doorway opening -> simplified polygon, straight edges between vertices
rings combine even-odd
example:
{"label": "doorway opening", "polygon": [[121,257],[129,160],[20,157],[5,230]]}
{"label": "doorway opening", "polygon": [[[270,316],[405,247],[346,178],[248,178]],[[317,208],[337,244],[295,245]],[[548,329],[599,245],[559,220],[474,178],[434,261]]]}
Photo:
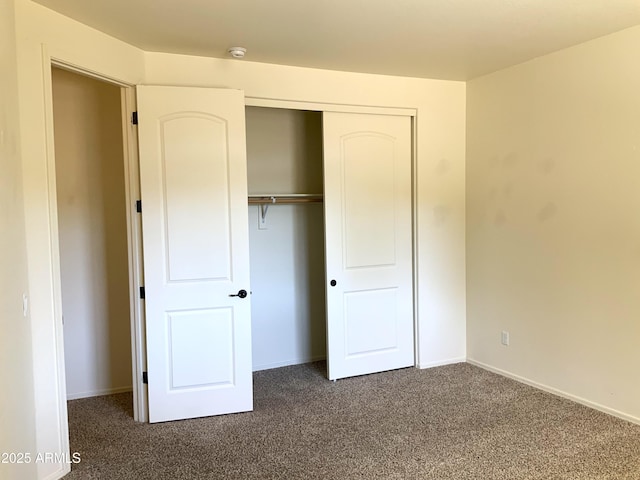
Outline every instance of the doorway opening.
{"label": "doorway opening", "polygon": [[[251,283],[252,358],[254,371],[312,362],[326,359],[326,318],[323,189],[322,112],[290,109],[246,106],[247,179],[249,199],[249,248]],[[261,197],[279,199],[273,204],[252,204],[251,199]]]}
{"label": "doorway opening", "polygon": [[[122,126],[121,87],[53,66],[52,71],[52,93],[55,153],[56,198],[64,338],[65,366],[67,400],[133,391],[129,252],[123,130]],[[127,412],[133,417],[132,403]]]}

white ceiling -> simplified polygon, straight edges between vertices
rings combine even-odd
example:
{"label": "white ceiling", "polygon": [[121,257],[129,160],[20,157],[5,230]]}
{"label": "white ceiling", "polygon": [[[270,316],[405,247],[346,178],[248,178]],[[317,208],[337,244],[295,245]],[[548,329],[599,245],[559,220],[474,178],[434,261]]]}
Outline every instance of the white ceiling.
{"label": "white ceiling", "polygon": [[361,72],[456,80],[465,80],[635,25],[640,24],[640,0],[34,0],[41,4],[145,50],[225,58],[228,47],[239,45],[247,48],[246,61],[251,61]]}

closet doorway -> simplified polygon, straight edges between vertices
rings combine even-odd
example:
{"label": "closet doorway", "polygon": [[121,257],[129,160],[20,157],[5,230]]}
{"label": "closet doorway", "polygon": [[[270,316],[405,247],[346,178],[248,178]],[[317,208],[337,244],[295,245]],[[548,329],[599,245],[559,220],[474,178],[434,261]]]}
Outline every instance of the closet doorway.
{"label": "closet doorway", "polygon": [[[58,158],[50,164],[59,184],[53,197],[60,210],[53,223],[52,246],[65,265],[64,252],[78,249],[65,246],[65,208],[98,202],[104,215],[103,191],[119,191],[124,221],[120,225],[122,238],[126,238],[120,280],[105,282],[106,271],[99,274],[107,293],[112,284],[129,285],[128,296],[119,300],[121,324],[112,331],[108,318],[94,337],[82,336],[79,344],[87,351],[132,367],[134,379],[75,391],[68,380],[69,399],[133,389],[135,420],[156,422],[239,411],[239,397],[249,411],[252,406],[251,371],[329,358],[328,377],[334,379],[415,365],[412,284],[412,119],[416,112],[404,109],[303,104],[251,99],[238,90],[186,87],[130,86],[99,77],[76,75],[74,68],[61,65],[63,70],[53,69],[53,76],[65,75],[112,87],[113,125],[120,133],[97,143],[100,152],[116,149],[123,187],[90,187],[76,179],[67,198],[60,188],[77,173],[63,166],[60,111],[82,125],[104,117],[101,112],[72,111],[61,102],[56,79],[52,89],[53,116],[49,125],[54,127]],[[298,149],[310,164],[296,166],[298,154],[283,163],[307,172],[299,176],[268,167],[278,181],[287,175],[295,182],[286,186],[285,194],[322,197],[322,203],[303,205],[317,213],[290,221],[290,248],[286,248],[292,268],[284,275],[303,286],[292,294],[304,300],[303,315],[294,318],[293,338],[289,338],[289,355],[261,362],[257,351],[269,343],[252,343],[249,272],[249,221],[255,226],[256,234],[268,232],[271,224],[265,204],[252,207],[252,217],[248,215],[247,167],[245,109],[256,107],[287,110],[282,120],[293,124],[288,148]],[[68,299],[88,285],[101,285],[87,274],[58,272],[56,261],[54,275],[61,292],[67,365],[90,367],[88,362],[73,360]],[[278,286],[267,278],[282,266],[262,268],[271,302]],[[275,194],[273,185],[253,185],[252,194]],[[86,378],[117,370],[101,362]],[[219,397],[241,386],[242,390],[225,405]],[[153,401],[169,409],[153,419],[151,414]],[[118,228],[90,225],[86,231],[116,232]],[[91,150],[76,139],[73,144],[85,158]],[[167,352],[166,321],[176,323],[170,331],[171,348]],[[71,221],[71,231],[83,231],[80,222]],[[112,267],[103,250],[101,268]],[[130,379],[123,366],[115,378]],[[223,288],[214,296],[209,288],[216,283]],[[167,377],[176,391],[167,396]],[[212,401],[191,401],[209,393]],[[281,297],[291,309],[296,299]],[[198,306],[202,299],[214,301],[212,305]],[[140,114],[129,117],[137,102]],[[202,284],[205,294],[190,291]],[[296,231],[307,235],[300,245]],[[204,240],[219,240],[219,249]],[[268,147],[282,154],[283,145]],[[164,305],[178,299],[185,305]],[[153,151],[164,144],[163,156]],[[259,361],[251,364],[252,349]],[[101,180],[109,175],[92,173]],[[106,249],[112,242],[100,240]],[[251,257],[261,255],[254,247]],[[144,239],[144,280],[142,245]],[[186,399],[180,404],[178,393]]]}
{"label": "closet doorway", "polygon": [[334,379],[414,365],[412,274],[411,122],[409,116],[247,106],[246,111],[247,160],[249,204],[249,227],[252,297],[253,370],[312,361],[328,356],[328,377]]}
{"label": "closet doorway", "polygon": [[132,391],[132,372],[129,270],[122,117],[120,87],[65,70],[52,67],[52,81],[58,237],[62,302],[64,347],[67,400]]}
{"label": "closet doorway", "polygon": [[[293,205],[277,205],[284,195],[287,202],[318,197],[323,200],[324,223],[316,223],[318,234],[324,230],[325,257],[324,284],[312,293],[326,292],[326,317],[328,375],[331,380],[415,365],[412,265],[412,119],[405,112],[373,111],[367,108],[307,111],[285,114],[284,122],[321,112],[321,124],[316,119],[309,143],[318,145],[321,137],[322,177],[323,192],[295,192],[300,187],[292,183],[253,185],[248,193],[246,107],[267,107],[253,104],[239,90],[190,87],[137,86],[137,94],[144,257],[146,337],[149,417],[150,423],[252,410],[251,371],[313,360],[313,345],[296,357],[295,352],[315,341],[308,317],[301,329],[305,335],[284,341],[288,355],[252,363],[252,352],[262,347],[268,354],[276,353],[287,326],[296,325],[296,267],[308,261],[318,249],[303,245],[296,259],[292,224],[275,234],[271,247],[283,247],[281,259],[258,268],[266,275],[257,283],[269,305],[254,317],[271,314],[270,322],[283,320],[278,305],[294,313],[281,327],[267,324],[259,332],[252,329],[252,293],[259,294],[251,280],[250,258],[261,254],[250,251],[249,230],[255,225],[255,238],[269,229],[269,211]],[[268,131],[275,119],[267,117],[257,129],[264,140],[258,152],[275,151],[276,163],[268,162],[257,180],[293,178],[291,161],[282,159],[282,152],[303,142],[294,138],[284,142]],[[320,183],[316,172],[300,182],[305,190]],[[300,277],[305,290],[312,280]],[[247,202],[256,210],[251,221]],[[265,258],[271,255],[268,247],[262,254]],[[283,262],[295,267],[283,270]],[[284,187],[284,194],[272,191]]]}
{"label": "closet doorway", "polygon": [[[254,371],[326,359],[326,318],[323,187],[322,112],[248,106],[246,110],[247,177],[249,200],[249,245],[251,288],[251,300],[252,358]],[[260,203],[260,196],[264,198],[275,203]]]}

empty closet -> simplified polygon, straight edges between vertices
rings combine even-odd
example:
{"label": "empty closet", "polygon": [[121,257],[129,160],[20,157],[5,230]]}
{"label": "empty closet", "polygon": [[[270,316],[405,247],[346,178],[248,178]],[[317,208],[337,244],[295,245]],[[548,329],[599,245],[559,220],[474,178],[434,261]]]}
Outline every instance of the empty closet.
{"label": "empty closet", "polygon": [[253,371],[308,362],[326,358],[326,329],[324,236],[322,152],[322,112],[256,107],[246,107],[247,180],[249,201],[249,242],[251,297],[252,361]]}

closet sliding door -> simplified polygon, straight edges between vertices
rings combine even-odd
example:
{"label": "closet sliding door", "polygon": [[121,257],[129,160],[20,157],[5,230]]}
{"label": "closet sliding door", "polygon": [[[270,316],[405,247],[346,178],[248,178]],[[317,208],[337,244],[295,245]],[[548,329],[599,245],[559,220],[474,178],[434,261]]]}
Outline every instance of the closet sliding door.
{"label": "closet sliding door", "polygon": [[327,287],[327,350],[329,379],[335,379],[395,369],[414,365],[414,338],[412,272],[411,117],[325,112],[323,116],[325,231]]}

